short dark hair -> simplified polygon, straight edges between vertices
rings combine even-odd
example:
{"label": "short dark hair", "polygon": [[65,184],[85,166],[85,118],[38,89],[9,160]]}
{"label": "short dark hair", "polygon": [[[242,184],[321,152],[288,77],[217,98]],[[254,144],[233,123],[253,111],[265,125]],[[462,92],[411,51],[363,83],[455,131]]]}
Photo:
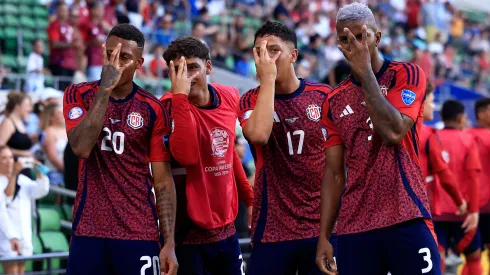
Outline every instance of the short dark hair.
{"label": "short dark hair", "polygon": [[295,31],[291,29],[284,24],[283,23],[270,21],[268,20],[256,31],[254,41],[254,45],[258,37],[259,38],[272,35],[278,37],[284,41],[289,42],[293,44],[296,49],[297,47],[297,37]]}
{"label": "short dark hair", "polygon": [[138,47],[144,47],[145,41],[145,39],[143,33],[134,26],[130,24],[124,23],[125,24],[120,24],[113,27],[109,33],[108,37],[113,36],[115,36],[119,38],[136,42]]}
{"label": "short dark hair", "polygon": [[168,65],[171,61],[183,56],[186,58],[192,58],[196,57],[205,60],[210,60],[210,55],[208,47],[204,43],[197,39],[193,37],[180,37],[170,43],[170,44],[164,53],[163,56]]}
{"label": "short dark hair", "polygon": [[479,99],[475,102],[474,112],[475,110],[475,115],[477,120],[479,119],[478,114],[485,109],[490,105],[490,98],[486,97],[483,97]]}
{"label": "short dark hair", "polygon": [[457,120],[458,116],[465,113],[465,106],[461,103],[455,100],[448,100],[446,101],[445,101],[442,107],[441,114],[441,119],[444,121],[453,121]]}

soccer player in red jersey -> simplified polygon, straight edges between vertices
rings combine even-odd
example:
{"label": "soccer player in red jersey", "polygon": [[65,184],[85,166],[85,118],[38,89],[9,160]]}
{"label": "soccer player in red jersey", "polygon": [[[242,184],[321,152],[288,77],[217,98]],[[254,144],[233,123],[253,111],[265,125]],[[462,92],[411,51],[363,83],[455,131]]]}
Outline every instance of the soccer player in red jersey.
{"label": "soccer player in red jersey", "polygon": [[[152,95],[132,82],[135,70],[141,67],[143,62],[144,35],[130,24],[121,24],[111,29],[103,50],[103,68],[100,81],[82,83],[68,87],[64,95],[64,114],[69,142],[74,152],[79,158],[79,182],[74,208],[72,234],[67,274],[156,274],[160,270],[175,275],[178,267],[174,251],[174,226],[176,206],[175,189],[171,175],[170,162],[170,154],[164,149],[163,136],[170,131],[167,115],[161,103]],[[154,187],[156,195],[156,209],[152,187]],[[164,247],[160,249],[160,241],[165,241]]]}
{"label": "soccer player in red jersey", "polygon": [[[456,182],[446,162],[449,156],[447,151],[443,149],[435,129],[424,124],[421,124],[420,139],[419,161],[427,187],[431,211],[433,215],[441,215],[438,201],[440,197],[438,190],[442,188],[449,194],[458,207],[458,213],[461,215],[466,213],[467,205],[463,198]],[[431,83],[427,83],[426,94],[423,117],[424,121],[428,121],[433,120],[434,106],[434,89]]]}
{"label": "soccer player in red jersey", "polygon": [[490,98],[483,97],[475,102],[475,113],[477,120],[477,126],[468,130],[468,131],[474,138],[478,146],[480,159],[482,167],[480,185],[480,211],[479,228],[483,245],[487,245],[487,249],[490,249],[490,173]]}
{"label": "soccer player in red jersey", "polygon": [[[351,65],[352,74],[329,94],[322,108],[322,122],[326,128],[326,141],[325,145],[326,163],[322,192],[321,230],[316,262],[325,274],[334,274],[338,271],[341,275],[398,274],[441,274],[439,253],[433,228],[423,175],[418,162],[420,129],[422,118],[426,84],[424,72],[415,64],[383,60],[376,47],[381,39],[373,14],[366,5],[355,2],[338,10],[336,24],[339,48]],[[333,250],[327,239],[335,226],[338,237],[336,263],[333,258]],[[344,171],[344,158],[347,171]]]}
{"label": "soccer player in red jersey", "polygon": [[480,261],[481,253],[481,239],[478,227],[480,200],[479,194],[481,165],[478,150],[478,146],[473,137],[468,133],[463,131],[468,123],[464,105],[457,101],[453,100],[448,100],[443,105],[441,112],[441,118],[445,124],[445,128],[437,132],[443,146],[448,151],[448,165],[457,182],[465,200],[468,202],[468,214],[464,216],[455,215],[457,208],[446,192],[440,190],[441,195],[440,206],[441,215],[434,217],[436,231],[441,252],[445,252],[453,244],[455,247],[455,253],[465,253],[466,262],[463,271],[463,275],[482,274],[482,269]]}
{"label": "soccer player in red jersey", "polygon": [[251,217],[253,201],[253,191],[248,181],[235,148],[237,114],[236,110],[239,100],[239,93],[237,89],[229,86],[217,84],[208,84],[206,78],[213,71],[208,47],[196,38],[188,37],[175,39],[168,47],[163,56],[169,67],[169,73],[172,83],[172,90],[164,95],[161,100],[171,119],[172,131],[169,137],[165,138],[173,158],[172,169],[177,187],[179,200],[176,235],[176,253],[181,265],[178,273],[183,275],[202,274],[220,274],[239,275],[244,274],[244,266],[234,222],[238,212],[238,196],[248,207],[247,211]]}
{"label": "soccer player in red jersey", "polygon": [[321,274],[315,263],[316,244],[319,236],[320,208],[320,192],[325,156],[323,152],[324,130],[319,123],[321,115],[321,105],[330,90],[329,86],[322,84],[314,84],[296,77],[293,65],[298,56],[296,33],[283,24],[268,21],[257,30],[255,37],[254,57],[260,86],[247,92],[241,97],[239,107],[239,119],[243,129],[244,137],[251,143],[256,167],[256,174],[254,187],[255,199],[253,210],[252,237],[253,247],[249,272],[250,275],[265,274]]}

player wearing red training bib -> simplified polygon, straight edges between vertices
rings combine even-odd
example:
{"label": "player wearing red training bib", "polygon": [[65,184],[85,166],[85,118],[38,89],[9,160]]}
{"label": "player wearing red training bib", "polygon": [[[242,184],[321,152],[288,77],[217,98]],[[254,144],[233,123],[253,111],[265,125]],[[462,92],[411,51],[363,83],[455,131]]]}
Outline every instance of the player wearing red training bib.
{"label": "player wearing red training bib", "polygon": [[[79,158],[79,178],[77,194],[74,208],[72,234],[67,274],[153,274],[159,270],[175,275],[177,271],[177,263],[174,252],[175,189],[172,180],[170,166],[170,154],[164,149],[163,136],[170,131],[167,115],[161,103],[155,97],[132,82],[134,73],[143,63],[144,35],[130,24],[120,24],[112,29],[103,48],[103,70],[99,81],[71,85],[64,93],[64,113],[68,138],[73,151]],[[156,206],[152,190],[153,186],[157,197]],[[160,251],[160,240],[166,243]]]}
{"label": "player wearing red training bib", "polygon": [[282,24],[268,21],[256,31],[254,55],[260,86],[245,93],[240,100],[239,109],[239,117],[243,130],[244,136],[251,144],[256,167],[256,172],[254,188],[255,196],[251,238],[253,245],[249,275],[264,274],[321,274],[315,263],[316,244],[319,232],[320,204],[320,190],[325,162],[323,147],[324,133],[319,123],[321,115],[321,105],[330,90],[329,85],[315,84],[297,78],[292,64],[296,61],[298,54],[296,47],[297,39],[295,33]]}
{"label": "player wearing red training bib", "polygon": [[482,242],[487,248],[490,248],[490,98],[481,98],[475,102],[475,113],[477,120],[477,126],[467,131],[474,137],[478,147],[481,164],[480,195],[480,210],[479,229],[481,236]]}
{"label": "player wearing red training bib", "polygon": [[469,133],[461,131],[467,126],[467,119],[464,105],[454,100],[448,100],[443,105],[441,112],[441,117],[445,124],[445,129],[438,131],[437,132],[442,144],[448,153],[448,165],[457,182],[459,190],[461,190],[463,197],[468,203],[468,214],[464,216],[456,216],[457,208],[446,192],[440,190],[441,195],[440,204],[441,215],[434,217],[436,231],[439,243],[441,254],[450,247],[455,247],[456,253],[465,253],[466,262],[463,270],[463,274],[481,274],[482,268],[480,263],[481,249],[481,240],[478,225],[480,202],[479,190],[480,188],[480,173],[481,167],[477,144]]}
{"label": "player wearing red training bib", "polygon": [[[439,190],[442,188],[447,192],[458,207],[458,214],[466,214],[467,204],[463,198],[456,182],[447,164],[448,158],[448,152],[444,150],[436,133],[436,130],[424,124],[421,124],[420,139],[419,162],[426,182],[431,211],[433,215],[441,215],[439,204],[440,196]],[[434,106],[434,101],[433,86],[427,82],[426,95],[423,117],[424,121],[428,121],[433,120]]]}
{"label": "player wearing red training bib", "polygon": [[244,267],[234,223],[238,212],[238,193],[243,202],[249,207],[248,211],[251,215],[253,202],[253,191],[248,181],[235,148],[236,109],[239,99],[238,89],[226,85],[208,84],[206,78],[213,71],[207,46],[195,38],[187,37],[174,40],[169,46],[163,55],[170,68],[169,73],[172,83],[172,91],[164,95],[161,100],[170,115],[172,127],[168,145],[175,161],[172,165],[178,190],[179,206],[176,234],[176,252],[181,265],[178,274],[220,274],[239,275],[244,274]]}
{"label": "player wearing red training bib", "polygon": [[[423,104],[425,96],[426,80],[423,71],[414,64],[383,60],[376,49],[381,37],[371,10],[364,4],[355,2],[338,10],[336,23],[339,47],[351,65],[352,74],[330,93],[322,108],[322,123],[326,128],[326,165],[322,193],[322,222],[316,262],[326,274],[335,274],[337,270],[341,275],[400,274],[441,274],[437,244],[434,234],[424,180],[418,161],[420,124],[422,124]],[[338,236],[336,266],[334,262],[332,250],[328,240],[334,225]],[[344,147],[346,171],[344,173]]]}

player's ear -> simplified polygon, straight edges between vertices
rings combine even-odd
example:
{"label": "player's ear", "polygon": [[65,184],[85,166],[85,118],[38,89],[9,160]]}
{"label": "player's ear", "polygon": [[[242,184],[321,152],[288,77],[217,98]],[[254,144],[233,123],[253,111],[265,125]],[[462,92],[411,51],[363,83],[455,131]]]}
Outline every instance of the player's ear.
{"label": "player's ear", "polygon": [[291,53],[291,63],[295,63],[297,61],[298,55],[299,53],[297,49],[294,49]]}
{"label": "player's ear", "polygon": [[137,59],[136,65],[136,69],[140,69],[142,66],[144,62],[144,58],[142,57],[141,57]]}
{"label": "player's ear", "polygon": [[206,65],[206,75],[210,75],[212,71],[212,64],[210,60],[206,60],[205,67]]}
{"label": "player's ear", "polygon": [[375,34],[375,38],[376,46],[378,46],[381,40],[382,34],[381,32],[377,31]]}

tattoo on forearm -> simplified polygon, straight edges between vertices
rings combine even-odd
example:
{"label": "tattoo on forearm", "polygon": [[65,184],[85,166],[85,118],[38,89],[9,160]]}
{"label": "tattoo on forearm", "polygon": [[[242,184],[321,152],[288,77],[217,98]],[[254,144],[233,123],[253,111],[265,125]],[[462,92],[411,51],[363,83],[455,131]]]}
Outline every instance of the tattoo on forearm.
{"label": "tattoo on forearm", "polygon": [[159,223],[160,231],[164,238],[166,242],[173,239],[174,235],[175,218],[176,210],[176,198],[175,189],[164,186],[160,187],[155,187],[156,200],[157,207],[157,211],[159,219]]}
{"label": "tattoo on forearm", "polygon": [[101,92],[101,94],[97,94],[94,100],[94,102],[87,114],[80,123],[74,130],[70,132],[70,136],[71,143],[77,144],[79,148],[85,148],[89,147],[92,148],[96,143],[101,131],[104,121],[104,117],[107,109],[109,93],[105,92]]}

